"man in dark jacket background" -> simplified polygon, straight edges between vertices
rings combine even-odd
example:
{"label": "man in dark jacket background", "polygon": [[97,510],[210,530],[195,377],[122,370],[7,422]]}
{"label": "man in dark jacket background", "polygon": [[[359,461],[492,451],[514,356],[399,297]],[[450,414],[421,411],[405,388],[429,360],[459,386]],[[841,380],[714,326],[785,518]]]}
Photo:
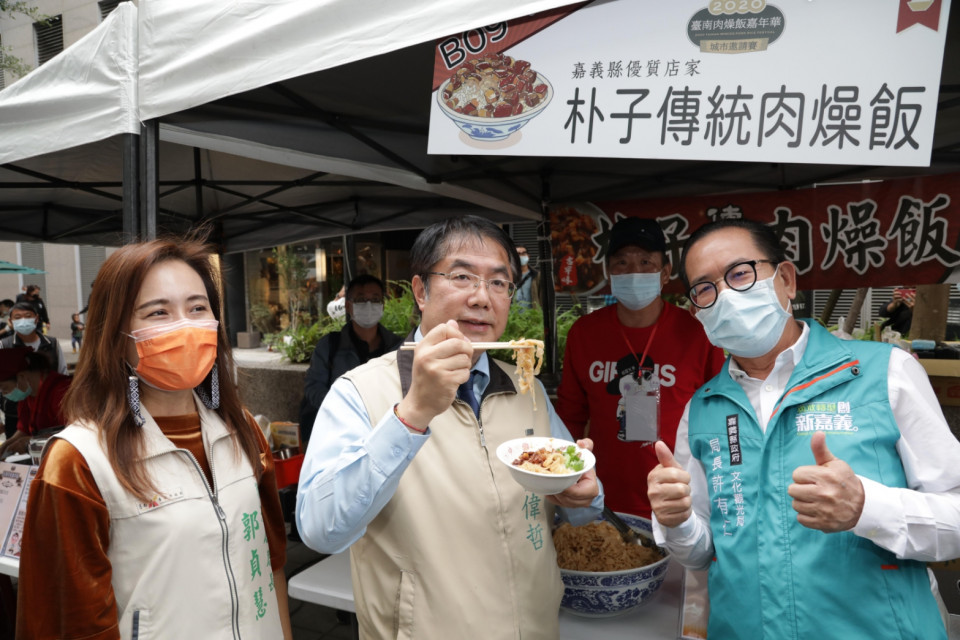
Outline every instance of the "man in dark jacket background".
{"label": "man in dark jacket background", "polygon": [[389,331],[379,323],[383,313],[384,285],[378,278],[366,274],[355,277],[347,286],[345,296],[348,321],[342,330],[325,335],[316,345],[305,380],[304,394],[300,410],[300,431],[302,447],[306,447],[320,406],[331,385],[339,376],[371,359],[398,348],[403,338]]}

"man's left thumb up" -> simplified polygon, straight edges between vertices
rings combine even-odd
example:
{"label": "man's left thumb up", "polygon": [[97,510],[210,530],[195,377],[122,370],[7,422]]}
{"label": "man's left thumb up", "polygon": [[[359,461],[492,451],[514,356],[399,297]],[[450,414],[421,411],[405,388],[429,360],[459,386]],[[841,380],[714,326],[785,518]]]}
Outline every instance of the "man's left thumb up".
{"label": "man's left thumb up", "polygon": [[826,434],[823,432],[815,432],[811,438],[811,449],[813,453],[816,465],[824,465],[836,459],[827,447],[826,440]]}

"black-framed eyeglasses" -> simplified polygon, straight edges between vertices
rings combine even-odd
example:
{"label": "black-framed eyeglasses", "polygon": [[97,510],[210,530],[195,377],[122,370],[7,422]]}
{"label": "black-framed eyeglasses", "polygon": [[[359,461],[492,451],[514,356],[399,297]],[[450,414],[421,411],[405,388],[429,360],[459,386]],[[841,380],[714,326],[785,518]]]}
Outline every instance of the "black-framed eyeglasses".
{"label": "black-framed eyeglasses", "polygon": [[440,276],[446,278],[455,288],[460,289],[478,288],[481,282],[485,283],[488,291],[493,295],[502,296],[508,299],[512,297],[516,290],[516,286],[512,281],[498,278],[484,279],[477,275],[467,272],[454,272],[450,273],[436,272],[429,272],[425,275],[431,275]]}
{"label": "black-framed eyeglasses", "polygon": [[383,303],[383,297],[374,297],[368,298],[358,297],[350,300],[353,304],[357,304],[370,303],[379,304]]}
{"label": "black-framed eyeglasses", "polygon": [[687,292],[687,296],[696,307],[703,309],[709,308],[715,304],[719,292],[716,284],[723,280],[729,288],[739,292],[744,292],[753,287],[757,280],[756,265],[762,263],[775,265],[780,263],[771,260],[761,259],[737,263],[728,268],[722,279],[694,284]]}

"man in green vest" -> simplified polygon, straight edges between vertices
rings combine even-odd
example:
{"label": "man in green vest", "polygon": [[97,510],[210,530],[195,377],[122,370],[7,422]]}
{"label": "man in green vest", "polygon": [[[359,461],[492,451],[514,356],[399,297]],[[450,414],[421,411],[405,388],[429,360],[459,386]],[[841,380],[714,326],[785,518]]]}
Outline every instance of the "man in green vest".
{"label": "man in green vest", "polygon": [[946,639],[945,628],[925,562],[960,557],[960,444],[949,430],[923,368],[909,354],[882,343],[839,340],[815,323],[795,321],[789,309],[797,290],[797,273],[769,226],[743,219],[718,221],[699,228],[687,241],[680,271],[696,315],[712,343],[731,354],[722,371],[693,395],[678,430],[676,452],[657,442],[658,465],[648,476],[649,495],[655,518],[655,535],[685,567],[709,570],[709,638],[822,638]]}

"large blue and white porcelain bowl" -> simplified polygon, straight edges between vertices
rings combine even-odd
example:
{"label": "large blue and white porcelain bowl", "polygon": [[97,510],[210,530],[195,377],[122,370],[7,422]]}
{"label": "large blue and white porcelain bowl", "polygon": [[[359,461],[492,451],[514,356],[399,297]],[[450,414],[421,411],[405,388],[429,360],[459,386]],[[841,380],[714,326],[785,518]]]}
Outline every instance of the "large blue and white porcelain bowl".
{"label": "large blue and white porcelain bowl", "polygon": [[[561,608],[577,615],[589,617],[607,617],[619,615],[635,609],[653,597],[663,583],[670,559],[668,555],[662,559],[650,565],[621,571],[595,572],[560,569],[565,588]],[[652,539],[651,524],[650,520],[642,517],[618,512],[619,516],[637,532]]]}

